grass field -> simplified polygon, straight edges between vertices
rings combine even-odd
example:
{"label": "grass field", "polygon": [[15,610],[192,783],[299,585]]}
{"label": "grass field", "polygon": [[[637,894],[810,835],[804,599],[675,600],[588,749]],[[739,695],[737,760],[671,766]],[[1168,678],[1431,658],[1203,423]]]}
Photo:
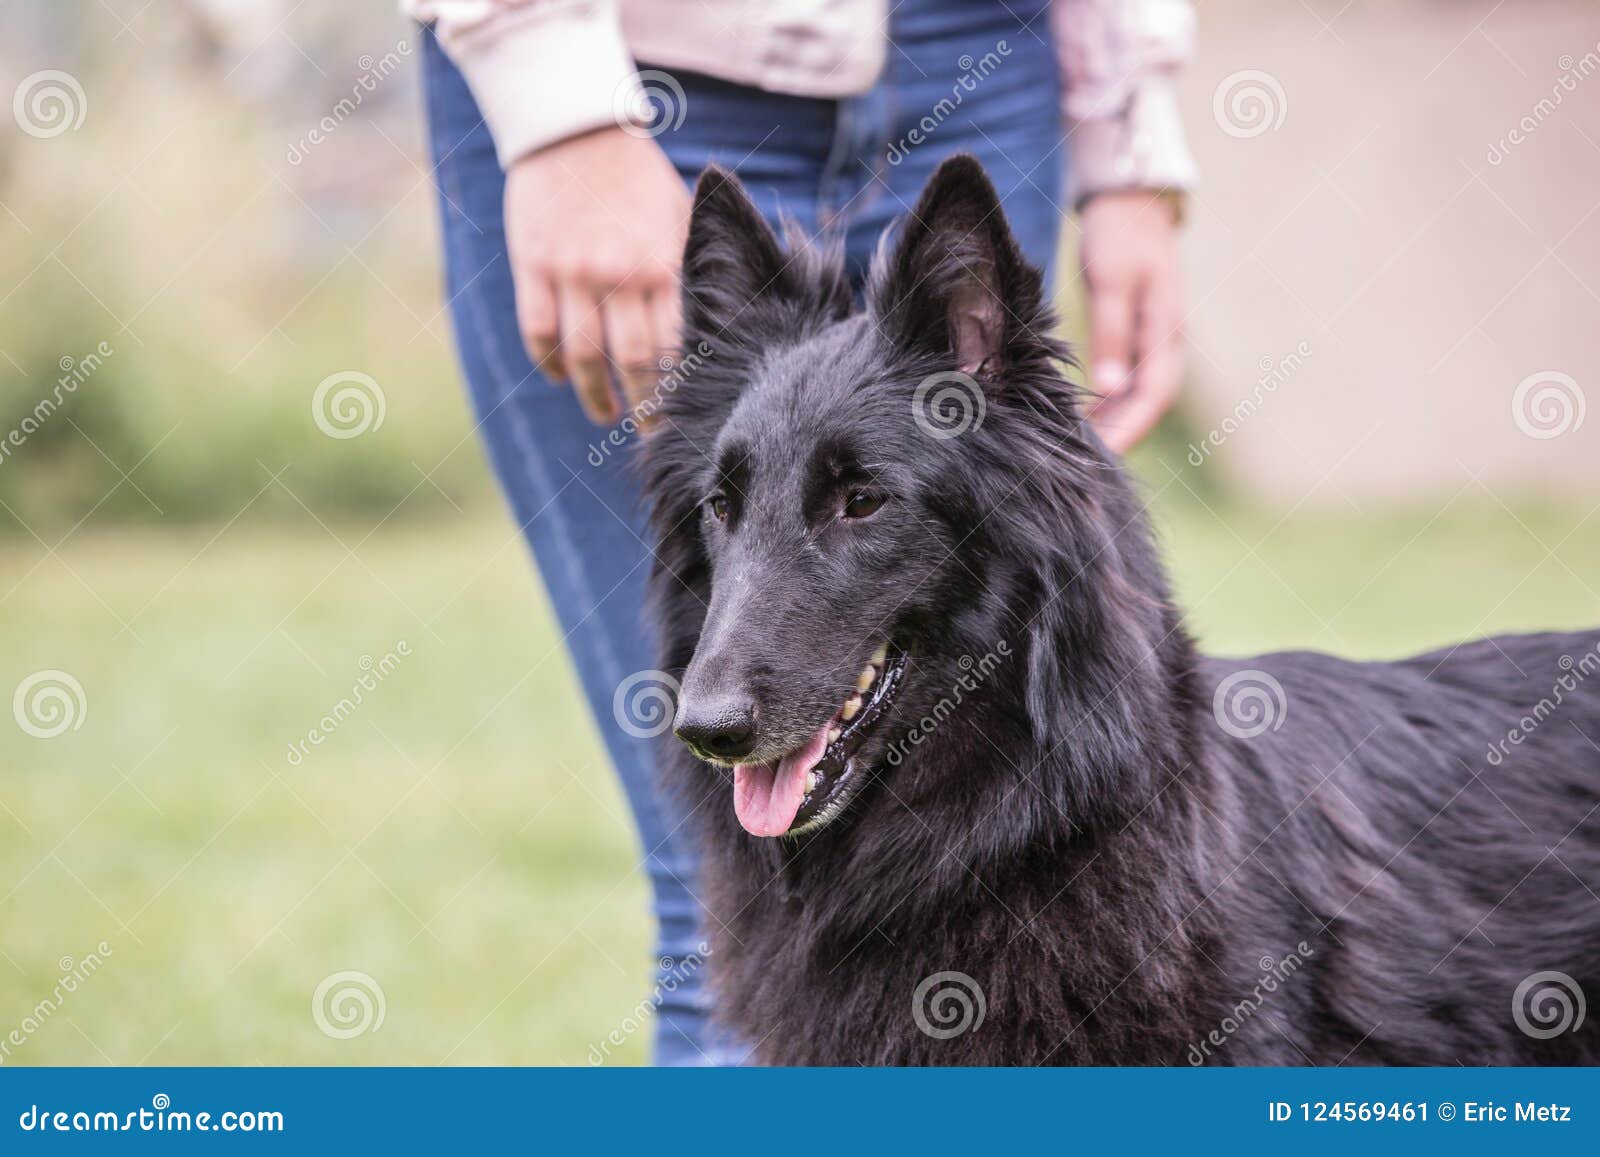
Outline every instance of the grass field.
{"label": "grass field", "polygon": [[[84,689],[78,727],[48,740],[0,727],[0,1036],[19,1028],[4,1063],[578,1063],[646,994],[650,952],[631,833],[519,541],[494,509],[446,522],[370,527],[239,523],[182,530],[81,530],[56,553],[14,536],[0,553],[0,643],[5,691],[41,668],[68,671]],[[1477,632],[1600,624],[1600,527],[1584,507],[1508,510],[1482,491],[1414,516],[1275,516],[1208,509],[1157,467],[1158,523],[1194,628],[1208,647],[1227,652],[1309,645],[1361,656],[1394,655]],[[335,1040],[313,1022],[311,995],[324,976],[357,969],[381,984],[386,1013],[378,1031]],[[294,765],[287,753],[363,674],[363,655],[385,672],[356,711]],[[96,952],[100,969],[56,1000],[58,978]],[[647,1033],[638,1033],[614,1060],[643,1061]]]}

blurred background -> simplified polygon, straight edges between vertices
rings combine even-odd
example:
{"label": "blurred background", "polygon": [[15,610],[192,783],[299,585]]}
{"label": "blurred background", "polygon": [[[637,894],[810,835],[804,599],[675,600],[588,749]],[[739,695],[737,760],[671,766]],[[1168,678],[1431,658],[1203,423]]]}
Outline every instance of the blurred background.
{"label": "blurred background", "polygon": [[[0,691],[13,699],[0,733],[0,1063],[640,1063],[647,1053],[651,965],[636,842],[522,545],[491,486],[456,376],[437,272],[433,193],[421,138],[415,35],[390,0],[311,5],[283,0],[0,0],[0,346]],[[1309,646],[1361,657],[1391,656],[1488,632],[1600,625],[1600,415],[1585,416],[1600,359],[1600,12],[1587,0],[1206,0],[1198,59],[1183,81],[1189,131],[1204,174],[1187,223],[1190,375],[1181,409],[1134,458],[1195,634],[1219,653]],[[330,985],[359,1027],[328,1017]]]}

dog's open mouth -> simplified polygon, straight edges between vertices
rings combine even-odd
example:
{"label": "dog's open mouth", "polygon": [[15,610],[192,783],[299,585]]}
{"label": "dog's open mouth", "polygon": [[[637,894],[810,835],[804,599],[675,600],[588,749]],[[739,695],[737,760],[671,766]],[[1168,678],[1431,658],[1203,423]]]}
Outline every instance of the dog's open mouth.
{"label": "dog's open mouth", "polygon": [[880,644],[857,678],[857,688],[802,747],[768,763],[737,764],[734,769],[734,799],[737,818],[746,831],[758,836],[794,835],[826,824],[842,810],[867,776],[855,759],[867,737],[887,711],[906,669],[906,655],[888,643]]}

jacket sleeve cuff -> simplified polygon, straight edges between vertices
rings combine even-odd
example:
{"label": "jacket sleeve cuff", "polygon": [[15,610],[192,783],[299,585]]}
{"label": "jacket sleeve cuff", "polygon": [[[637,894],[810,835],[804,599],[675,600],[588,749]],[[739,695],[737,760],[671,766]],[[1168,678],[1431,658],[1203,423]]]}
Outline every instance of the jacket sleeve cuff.
{"label": "jacket sleeve cuff", "polygon": [[634,64],[626,48],[614,11],[602,3],[550,10],[533,7],[511,8],[484,24],[441,39],[444,47],[465,77],[493,137],[501,167],[506,168],[522,156],[553,143],[606,125],[639,124],[647,107]]}
{"label": "jacket sleeve cuff", "polygon": [[1184,135],[1175,86],[1167,77],[1152,77],[1139,84],[1123,108],[1108,115],[1082,119],[1073,126],[1069,137],[1070,155],[1071,204],[1078,206],[1097,193],[1131,189],[1164,189],[1187,192],[1196,182],[1198,172]]}

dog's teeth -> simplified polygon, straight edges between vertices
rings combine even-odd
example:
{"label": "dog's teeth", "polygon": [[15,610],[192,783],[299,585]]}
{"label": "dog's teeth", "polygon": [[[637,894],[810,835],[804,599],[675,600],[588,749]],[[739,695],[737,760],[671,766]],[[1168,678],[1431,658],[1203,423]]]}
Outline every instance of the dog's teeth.
{"label": "dog's teeth", "polygon": [[882,667],[886,661],[888,649],[888,644],[885,642],[879,644],[870,661],[873,666]]}
{"label": "dog's teeth", "polygon": [[863,702],[859,694],[854,694],[846,700],[840,711],[841,718],[846,721],[852,719],[861,709]]}
{"label": "dog's teeth", "polygon": [[814,771],[807,773],[805,786],[805,790],[808,795],[816,789],[819,781],[819,775]]}
{"label": "dog's teeth", "polygon": [[830,745],[838,740],[842,733],[842,728],[835,726],[830,728],[827,737],[827,741]]}
{"label": "dog's teeth", "polygon": [[868,665],[862,669],[858,676],[857,685],[857,691],[864,692],[870,687],[877,677],[877,672],[874,666]]}

